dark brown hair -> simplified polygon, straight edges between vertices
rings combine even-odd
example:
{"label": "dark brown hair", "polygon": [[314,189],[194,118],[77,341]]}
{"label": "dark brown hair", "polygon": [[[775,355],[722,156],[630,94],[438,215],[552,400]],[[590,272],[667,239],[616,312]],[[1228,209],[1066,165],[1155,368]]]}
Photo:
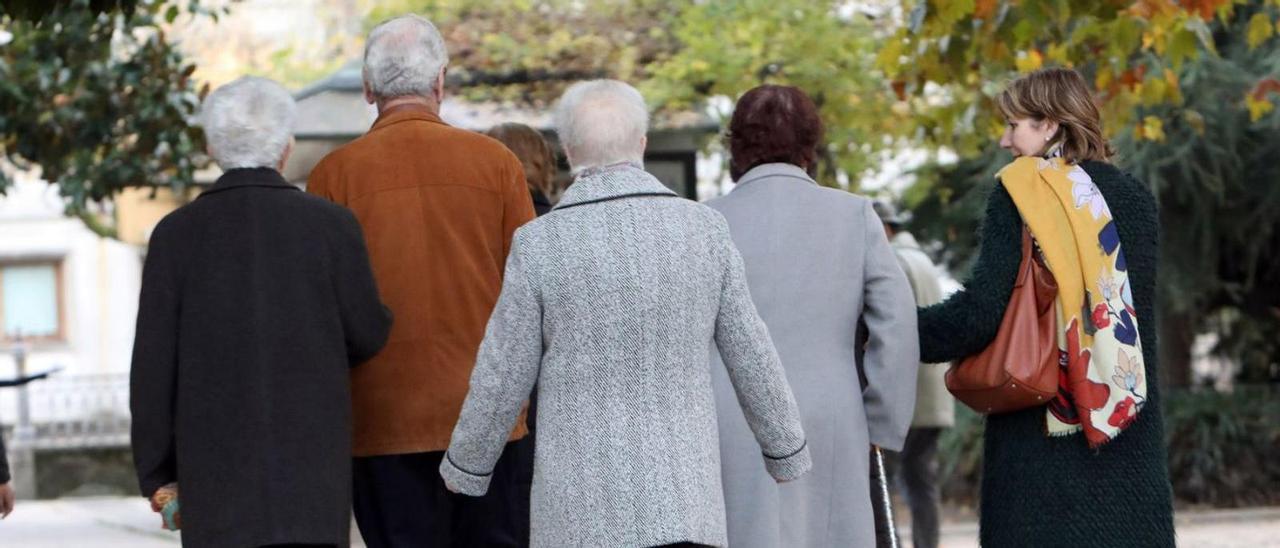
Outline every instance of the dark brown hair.
{"label": "dark brown hair", "polygon": [[1082,76],[1074,70],[1063,68],[1048,68],[1035,71],[1020,77],[1010,83],[997,99],[998,108],[1007,120],[1030,118],[1037,121],[1051,120],[1058,123],[1059,128],[1046,148],[1060,144],[1062,156],[1067,162],[1076,163],[1087,160],[1106,161],[1115,153],[1102,132],[1099,111],[1089,88]]}
{"label": "dark brown hair", "polygon": [[522,163],[527,184],[531,190],[536,190],[548,198],[552,197],[552,182],[556,174],[556,164],[554,152],[541,133],[529,126],[517,123],[506,123],[490,128],[485,134],[501,142],[511,150]]}
{"label": "dark brown hair", "polygon": [[817,108],[811,99],[801,90],[792,86],[763,85],[750,90],[739,99],[729,125],[728,146],[731,155],[730,176],[735,181],[752,168],[765,163],[782,162],[796,165],[813,174],[823,131]]}

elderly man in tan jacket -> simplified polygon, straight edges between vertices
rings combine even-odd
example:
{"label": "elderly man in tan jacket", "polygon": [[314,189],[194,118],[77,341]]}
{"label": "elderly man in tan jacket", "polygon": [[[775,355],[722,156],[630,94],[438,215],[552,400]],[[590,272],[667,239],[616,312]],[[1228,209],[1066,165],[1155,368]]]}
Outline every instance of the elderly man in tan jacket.
{"label": "elderly man in tan jacket", "polygon": [[[949,364],[922,364],[917,379],[917,394],[913,419],[902,451],[891,459],[891,472],[904,486],[911,517],[913,545],[918,548],[932,548],[938,546],[940,493],[938,478],[937,448],[941,430],[954,425],[954,400],[945,386],[945,373]],[[883,223],[895,255],[911,286],[918,308],[940,303],[943,297],[937,269],[911,233],[902,228],[907,218],[886,202],[876,202],[873,207]],[[882,526],[883,516],[877,515],[877,536],[883,539],[886,528]]]}
{"label": "elderly man in tan jacket", "polygon": [[[409,14],[383,23],[369,33],[364,56],[365,98],[380,111],[369,133],[331,153],[316,166],[308,180],[308,191],[351,208],[362,225],[381,297],[394,313],[395,321],[386,349],[352,373],[354,476],[354,504],[357,521],[367,546],[522,546],[528,543],[530,455],[518,447],[510,448],[494,472],[490,493],[478,499],[449,494],[436,472],[460,412],[485,326],[500,293],[505,264],[515,229],[535,217],[520,161],[496,139],[446,125],[439,116],[448,57],[442,36],[429,20]],[[519,420],[509,438],[514,445],[526,443],[524,420]]]}

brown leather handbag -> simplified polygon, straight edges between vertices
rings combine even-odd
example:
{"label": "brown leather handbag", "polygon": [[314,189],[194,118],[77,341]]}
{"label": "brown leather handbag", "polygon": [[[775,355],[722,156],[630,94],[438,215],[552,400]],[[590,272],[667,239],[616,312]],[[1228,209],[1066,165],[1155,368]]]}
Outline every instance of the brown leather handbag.
{"label": "brown leather handbag", "polygon": [[945,377],[947,388],[957,399],[979,413],[996,414],[1011,412],[1048,403],[1057,395],[1059,380],[1059,354],[1055,303],[1058,292],[1055,278],[1033,247],[1030,231],[1024,225],[1021,263],[1012,294],[996,337],[988,347],[978,354],[965,358],[950,368]]}

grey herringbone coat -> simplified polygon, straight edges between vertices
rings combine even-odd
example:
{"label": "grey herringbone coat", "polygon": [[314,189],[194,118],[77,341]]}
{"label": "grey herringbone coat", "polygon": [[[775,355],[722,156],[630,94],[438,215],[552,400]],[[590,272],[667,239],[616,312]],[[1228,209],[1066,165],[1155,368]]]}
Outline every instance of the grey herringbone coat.
{"label": "grey herringbone coat", "polygon": [[478,495],[487,491],[489,475],[526,397],[537,382],[539,405],[531,522],[533,546],[644,547],[685,541],[718,546],[727,545],[716,414],[708,351],[714,341],[763,454],[752,450],[776,479],[795,479],[811,466],[796,404],[767,331],[749,296],[742,262],[721,215],[702,205],[681,199],[636,165],[623,164],[585,172],[568,191],[555,210],[518,230],[507,265],[504,285],[475,365],[468,395],[440,472],[451,485],[465,494]]}

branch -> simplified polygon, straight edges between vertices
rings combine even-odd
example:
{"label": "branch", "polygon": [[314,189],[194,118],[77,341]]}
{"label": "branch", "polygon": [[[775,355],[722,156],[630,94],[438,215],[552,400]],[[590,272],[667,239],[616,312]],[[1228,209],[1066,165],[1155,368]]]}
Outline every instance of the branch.
{"label": "branch", "polygon": [[496,72],[476,71],[470,71],[460,74],[452,74],[447,78],[450,87],[498,86],[544,82],[569,82],[602,78],[607,77],[608,73],[603,70],[565,70],[555,71],[543,69],[528,70],[523,68],[517,70]]}
{"label": "branch", "polygon": [[99,236],[105,238],[118,239],[118,231],[117,227],[109,225],[101,220],[99,216],[87,211],[70,212],[80,219],[86,227]]}

